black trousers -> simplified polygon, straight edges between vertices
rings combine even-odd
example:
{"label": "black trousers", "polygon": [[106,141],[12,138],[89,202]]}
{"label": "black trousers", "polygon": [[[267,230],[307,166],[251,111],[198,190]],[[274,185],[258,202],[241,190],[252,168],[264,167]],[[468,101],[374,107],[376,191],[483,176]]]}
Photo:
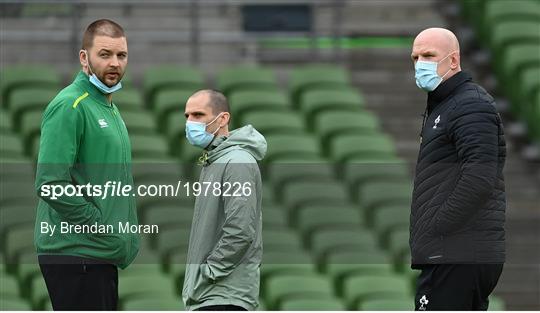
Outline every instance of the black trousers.
{"label": "black trousers", "polygon": [[422,271],[417,282],[417,288],[415,300],[415,310],[487,310],[489,302],[488,297],[495,287],[502,272],[503,264],[439,264],[437,265],[426,265],[422,267]]}
{"label": "black trousers", "polygon": [[211,305],[213,306],[209,306],[201,307],[195,310],[196,311],[248,311],[244,308],[239,306],[229,305]]}
{"label": "black trousers", "polygon": [[47,255],[43,256],[38,256],[41,271],[45,280],[52,306],[54,310],[116,310],[118,301],[118,271],[115,265],[105,263],[101,261],[73,256],[58,256]]}

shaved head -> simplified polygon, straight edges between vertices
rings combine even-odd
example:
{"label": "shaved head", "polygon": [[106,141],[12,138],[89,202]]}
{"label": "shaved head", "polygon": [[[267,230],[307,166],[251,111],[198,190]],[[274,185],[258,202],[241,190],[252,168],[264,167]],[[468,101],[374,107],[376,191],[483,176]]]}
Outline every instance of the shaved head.
{"label": "shaved head", "polygon": [[[190,121],[201,122],[207,124],[207,126],[206,130],[211,133],[217,132],[216,135],[228,135],[228,125],[230,121],[229,105],[225,96],[219,91],[208,89],[196,91],[187,101],[184,114],[187,120]],[[210,122],[213,125],[208,125]]]}
{"label": "shaved head", "polygon": [[218,114],[224,112],[229,112],[229,105],[227,100],[225,96],[220,92],[215,90],[207,89],[203,89],[205,90],[200,90],[194,93],[190,98],[204,97],[204,100],[201,100],[211,107],[214,114]]}
{"label": "shaved head", "polygon": [[414,40],[411,57],[415,65],[417,61],[425,61],[440,62],[438,68],[438,75],[443,76],[446,72],[445,80],[461,71],[460,60],[460,47],[459,42],[454,33],[447,29],[443,28],[428,28],[419,33]]}

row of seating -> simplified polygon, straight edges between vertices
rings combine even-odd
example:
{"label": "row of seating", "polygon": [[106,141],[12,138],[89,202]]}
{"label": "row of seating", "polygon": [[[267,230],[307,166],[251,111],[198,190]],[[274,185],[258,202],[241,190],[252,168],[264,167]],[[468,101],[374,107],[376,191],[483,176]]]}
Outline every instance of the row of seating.
{"label": "row of seating", "polygon": [[462,0],[461,2],[465,17],[473,26],[480,41],[492,54],[491,62],[499,82],[498,86],[511,103],[511,112],[518,118],[524,121],[527,126],[529,136],[531,140],[540,143],[540,95],[540,0],[517,0],[513,1],[501,0]]}
{"label": "row of seating", "polygon": [[[302,68],[291,73],[290,93],[285,94],[267,69],[242,67],[233,75],[234,69],[218,76],[218,84],[230,99],[234,128],[251,123],[265,135],[268,143],[268,154],[261,166],[264,181],[263,224],[264,259],[261,269],[261,304],[266,309],[413,309],[412,293],[415,273],[409,269],[408,227],[411,186],[408,167],[397,157],[393,141],[380,131],[378,118],[365,109],[363,97],[350,83],[346,70],[325,65]],[[194,165],[201,151],[190,146],[185,139],[182,107],[193,90],[203,86],[181,87],[176,75],[156,74],[154,78],[147,74],[144,81],[144,97],[130,87],[114,95],[114,101],[120,107],[132,141],[134,161],[133,172],[136,184],[172,183],[180,179],[196,179],[199,168]],[[120,273],[120,306],[124,309],[181,309],[180,295],[184,276],[186,255],[193,210],[193,198],[146,197],[136,199],[141,223],[160,225],[160,234],[144,237],[140,253],[134,265]],[[35,197],[25,196],[33,193],[33,178],[17,179],[17,171],[24,171],[26,177],[33,176],[33,165],[25,167],[2,167],[1,177],[11,177],[2,187],[1,203],[2,225],[0,236],[7,272],[18,282],[20,294],[34,309],[50,308],[46,291],[35,260],[33,237]],[[22,128],[5,127],[2,133],[20,146],[30,145],[32,152],[15,149],[9,162],[21,157],[28,166],[36,155],[38,134],[28,139]],[[7,109],[13,122],[16,115],[11,104]],[[39,132],[38,117],[32,126]],[[158,300],[153,291],[147,294],[150,289],[162,295]],[[192,81],[200,79],[192,72]]]}

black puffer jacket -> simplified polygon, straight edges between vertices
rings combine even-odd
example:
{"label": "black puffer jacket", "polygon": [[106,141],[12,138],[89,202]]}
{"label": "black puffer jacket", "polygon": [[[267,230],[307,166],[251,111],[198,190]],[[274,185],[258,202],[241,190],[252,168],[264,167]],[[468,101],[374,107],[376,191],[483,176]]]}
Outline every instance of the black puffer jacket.
{"label": "black puffer jacket", "polygon": [[506,151],[503,127],[493,99],[483,88],[472,82],[470,74],[460,72],[441,84],[436,90],[428,94],[428,103],[421,134],[422,138],[416,171],[411,212],[410,235],[410,244],[413,268],[419,268],[422,264],[461,263],[503,263],[505,259],[505,232],[504,228],[506,201],[503,171],[505,161]]}

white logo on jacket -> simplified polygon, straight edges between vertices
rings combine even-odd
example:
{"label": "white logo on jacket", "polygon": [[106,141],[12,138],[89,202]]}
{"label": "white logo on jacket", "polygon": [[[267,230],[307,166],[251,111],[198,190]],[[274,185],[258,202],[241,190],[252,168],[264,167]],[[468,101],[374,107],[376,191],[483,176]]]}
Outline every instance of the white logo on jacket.
{"label": "white logo on jacket", "polygon": [[433,129],[437,129],[437,127],[440,122],[440,115],[437,115],[439,116],[435,119]]}
{"label": "white logo on jacket", "polygon": [[107,122],[106,123],[105,119],[99,119],[98,122],[101,128],[105,128],[109,126]]}
{"label": "white logo on jacket", "polygon": [[423,306],[426,305],[430,302],[427,299],[426,295],[423,295],[419,301],[419,302],[421,305],[419,308],[419,310],[424,311],[427,309]]}

